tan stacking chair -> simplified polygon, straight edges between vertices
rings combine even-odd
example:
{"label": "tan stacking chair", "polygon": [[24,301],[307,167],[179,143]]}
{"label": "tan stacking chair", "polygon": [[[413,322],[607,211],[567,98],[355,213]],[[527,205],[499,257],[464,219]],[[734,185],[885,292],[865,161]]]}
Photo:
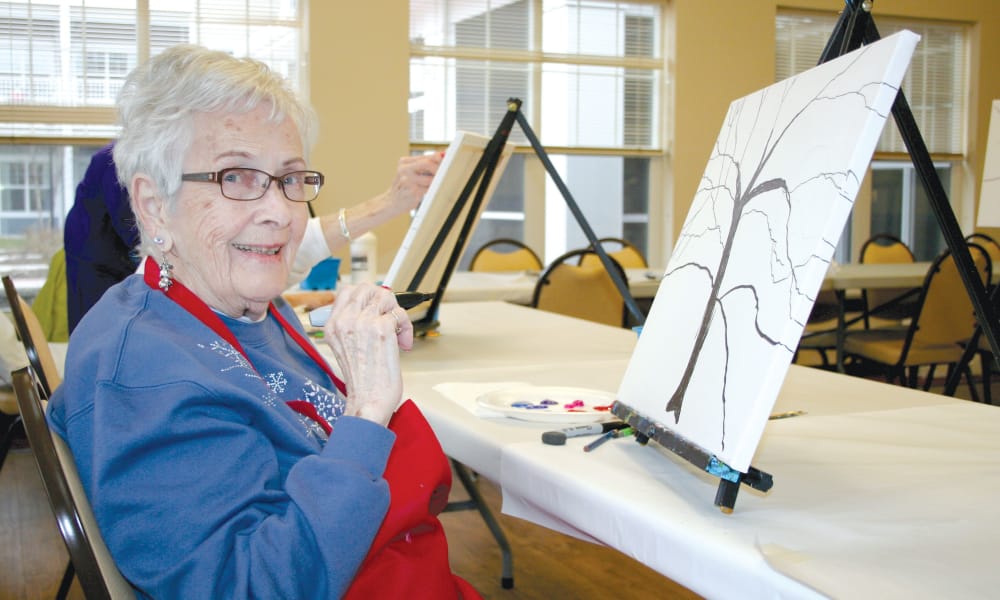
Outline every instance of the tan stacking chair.
{"label": "tan stacking chair", "polygon": [[[43,327],[32,308],[18,293],[10,276],[4,276],[2,280],[17,333],[24,347],[33,378],[38,387],[38,392],[45,401],[51,397],[53,391],[61,384],[62,378],[48,344]],[[62,600],[67,595],[74,576],[74,566],[71,558],[64,573],[56,598]],[[23,414],[21,420],[26,429],[27,425],[23,423]]]}
{"label": "tan stacking chair", "polygon": [[[917,388],[919,367],[929,367],[923,387],[928,390],[933,380],[934,370],[937,365],[948,365],[949,369],[964,368],[974,399],[976,395],[967,366],[961,364],[965,343],[973,336],[976,326],[976,319],[971,301],[965,290],[957,265],[950,251],[944,251],[931,265],[917,299],[917,311],[906,329],[873,329],[850,332],[844,343],[844,351],[848,355],[885,366],[887,381]],[[988,254],[980,245],[970,244],[969,249],[978,273],[985,284],[990,281],[992,265]]]}
{"label": "tan stacking chair", "polygon": [[[622,238],[606,237],[598,240],[609,256],[617,261],[622,268],[627,269],[635,268],[639,269],[648,267],[648,262],[640,250],[630,242]],[[581,259],[581,264],[592,262],[600,263],[600,257],[596,255],[584,255]]]}
{"label": "tan stacking chair", "polygon": [[90,600],[109,600],[135,597],[133,590],[119,572],[103,540],[82,485],[71,453],[63,440],[51,432],[46,421],[44,401],[39,395],[40,382],[33,376],[29,366],[13,372],[13,382],[27,437],[31,447],[61,535],[69,553],[72,570],[66,572],[71,576],[74,571],[86,598]]}
{"label": "tan stacking chair", "polygon": [[[539,309],[619,327],[626,326],[627,315],[623,298],[595,252],[591,250],[575,250],[566,253],[554,260],[540,276],[533,293],[532,306]],[[612,262],[619,271],[623,281],[627,281],[624,271],[613,258]]]}
{"label": "tan stacking chair", "polygon": [[838,298],[833,290],[822,290],[817,296],[797,347],[793,362],[798,362],[803,351],[815,352],[820,361],[820,365],[823,369],[832,370],[835,366],[827,352],[836,351],[837,341],[838,316],[840,309]]}
{"label": "tan stacking chair", "polygon": [[13,282],[9,276],[3,276],[2,280],[17,333],[25,348],[29,363],[41,387],[41,393],[45,399],[51,398],[51,393],[60,384],[62,379],[50,348],[42,326],[39,320],[29,304],[19,295]]}
{"label": "tan stacking chair", "polygon": [[[989,255],[993,265],[1000,265],[1000,244],[991,236],[981,233],[975,233],[968,235],[965,239],[966,243],[976,244],[982,247]],[[994,285],[987,285],[988,289],[993,289]]]}
{"label": "tan stacking chair", "polygon": [[541,271],[543,265],[541,260],[531,248],[522,242],[509,238],[498,238],[486,243],[477,250],[470,263],[469,271],[486,272],[531,271]]}
{"label": "tan stacking chair", "polygon": [[4,463],[7,455],[17,434],[21,421],[16,402],[16,398],[13,391],[10,387],[5,386],[0,389],[0,423],[3,423],[2,437],[0,437],[0,469],[2,469]]}
{"label": "tan stacking chair", "polygon": [[[876,327],[903,327],[908,319],[912,318],[917,307],[917,288],[893,288],[891,289],[870,289],[862,290],[862,307],[865,329]],[[880,233],[871,237],[861,247],[859,263],[866,264],[907,263],[915,262],[914,255],[908,246],[897,237],[886,233]]]}
{"label": "tan stacking chair", "polygon": [[[992,348],[987,338],[979,327],[970,342],[976,347],[972,354],[979,355],[982,378],[983,396],[983,403],[992,404],[992,377],[997,371],[997,366]],[[977,244],[983,247],[989,255],[994,266],[1000,264],[1000,244],[991,236],[981,233],[973,233],[965,238],[966,242]],[[1000,309],[1000,293],[997,285],[991,283],[986,287],[995,310]],[[946,394],[954,391],[948,385],[945,390]],[[972,358],[971,354],[966,358]]]}

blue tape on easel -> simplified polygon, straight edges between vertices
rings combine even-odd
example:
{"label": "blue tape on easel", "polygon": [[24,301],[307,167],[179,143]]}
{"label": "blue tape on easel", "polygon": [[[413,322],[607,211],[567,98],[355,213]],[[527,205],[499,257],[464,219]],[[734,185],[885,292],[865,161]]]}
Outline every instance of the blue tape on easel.
{"label": "blue tape on easel", "polygon": [[708,465],[704,468],[708,473],[720,478],[736,483],[740,481],[741,472],[735,470],[713,456],[710,459]]}

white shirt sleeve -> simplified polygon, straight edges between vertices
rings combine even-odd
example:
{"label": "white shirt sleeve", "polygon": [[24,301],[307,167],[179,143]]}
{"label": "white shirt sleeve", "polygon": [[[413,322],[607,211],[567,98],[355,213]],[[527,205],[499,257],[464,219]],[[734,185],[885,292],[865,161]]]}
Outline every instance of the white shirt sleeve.
{"label": "white shirt sleeve", "polygon": [[297,253],[290,272],[288,284],[292,285],[300,283],[309,273],[312,268],[322,260],[331,256],[331,252],[328,246],[318,217],[313,217],[308,220],[302,242]]}

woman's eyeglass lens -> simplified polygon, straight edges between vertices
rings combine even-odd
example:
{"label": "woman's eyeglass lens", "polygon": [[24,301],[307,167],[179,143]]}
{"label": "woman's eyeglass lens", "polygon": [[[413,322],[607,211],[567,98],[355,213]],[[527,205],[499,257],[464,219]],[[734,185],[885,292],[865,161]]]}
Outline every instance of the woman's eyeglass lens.
{"label": "woman's eyeglass lens", "polygon": [[269,188],[272,181],[277,182],[284,195],[291,201],[308,202],[316,199],[324,182],[324,176],[316,171],[294,171],[279,176],[275,176],[260,170],[248,168],[229,168],[214,172],[191,173],[182,175],[182,181],[197,182],[214,182],[219,184],[224,197],[239,201],[250,201],[262,198]]}

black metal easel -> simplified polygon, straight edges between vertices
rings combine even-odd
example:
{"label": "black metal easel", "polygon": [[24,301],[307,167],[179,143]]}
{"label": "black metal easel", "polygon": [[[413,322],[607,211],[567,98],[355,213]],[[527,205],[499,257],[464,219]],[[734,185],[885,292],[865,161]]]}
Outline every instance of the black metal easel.
{"label": "black metal easel", "polygon": [[479,211],[512,128],[515,122],[519,125],[540,160],[558,188],[566,203],[624,300],[626,306],[639,326],[645,322],[645,316],[631,294],[627,282],[613,263],[552,163],[521,111],[521,99],[511,98],[507,100],[507,111],[465,186],[460,194],[406,290],[416,291],[462,213],[474,190],[475,195],[462,223],[456,242],[452,250],[426,317],[414,323],[415,330],[425,332],[437,326],[436,315],[447,284],[459,260],[475,224]]}
{"label": "black metal easel", "polygon": [[[997,357],[997,320],[960,229],[903,93],[899,91],[892,107],[892,112],[920,178],[926,190],[941,229],[958,265],[963,281],[975,308],[978,319],[988,326],[983,328]],[[773,485],[772,476],[753,467],[744,472],[736,471],[697,445],[637,413],[630,407],[619,402],[612,404],[611,412],[631,425],[637,433],[637,439],[641,444],[652,440],[677,455],[720,479],[715,504],[726,512],[732,512],[741,483],[765,492]],[[821,64],[880,39],[871,16],[871,0],[845,0],[846,8],[841,14],[819,61]],[[954,369],[955,388],[962,370]]]}
{"label": "black metal easel", "polygon": [[732,513],[741,483],[763,492],[768,491],[773,485],[773,476],[750,465],[745,473],[734,469],[701,447],[676,433],[643,416],[630,407],[616,400],[612,405],[610,411],[629,425],[635,432],[635,436],[638,443],[645,445],[651,440],[709,474],[719,478],[719,482],[714,502],[723,512]]}
{"label": "black metal easel", "polygon": [[[989,342],[995,359],[1000,366],[1000,334],[996,311],[981,280],[946,194],[903,91],[899,90],[891,111],[938,222],[941,232],[957,264],[961,278],[972,302],[979,325]],[[874,0],[845,0],[845,6],[818,63],[822,63],[881,39],[870,11]],[[949,377],[944,390],[947,395],[953,395],[959,383],[962,371],[959,365]]]}

